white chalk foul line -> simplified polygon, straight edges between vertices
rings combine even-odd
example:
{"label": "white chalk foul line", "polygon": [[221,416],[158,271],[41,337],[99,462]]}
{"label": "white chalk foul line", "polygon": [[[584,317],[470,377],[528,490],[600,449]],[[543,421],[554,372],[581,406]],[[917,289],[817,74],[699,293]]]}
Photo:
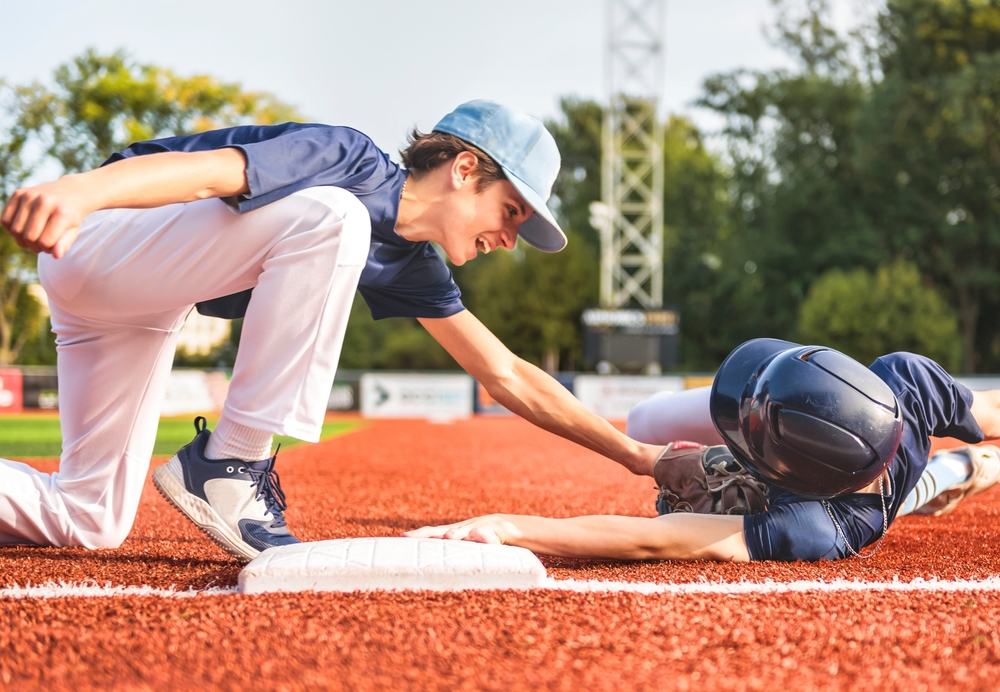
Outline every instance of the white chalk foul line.
{"label": "white chalk foul line", "polygon": [[[928,592],[933,593],[976,592],[1000,592],[1000,576],[980,580],[956,580],[916,579],[907,582],[896,580],[885,582],[856,581],[848,580],[775,582],[720,582],[660,583],[588,580],[584,581],[547,579],[541,589],[585,593],[632,593],[642,595],[721,595],[860,592]],[[202,590],[161,588],[146,586],[123,586],[64,583],[46,584],[0,588],[0,599],[32,599],[118,597],[131,596],[180,599],[202,596],[220,596],[238,594],[237,588],[211,588]]]}
{"label": "white chalk foul line", "polygon": [[908,582],[899,581],[877,582],[846,580],[774,582],[714,582],[672,583],[623,582],[591,580],[585,581],[548,579],[544,589],[589,593],[633,593],[647,595],[665,594],[670,595],[721,595],[802,593],[869,592],[875,591],[894,592],[960,592],[975,591],[1000,592],[1000,577],[992,577],[982,580],[943,580],[918,578]]}
{"label": "white chalk foul line", "polygon": [[84,597],[119,597],[130,596],[172,598],[189,598],[199,596],[228,595],[237,593],[236,588],[209,588],[204,590],[161,588],[146,586],[116,586],[108,584],[100,585],[93,583],[49,583],[38,585],[0,587],[0,599],[42,599]]}

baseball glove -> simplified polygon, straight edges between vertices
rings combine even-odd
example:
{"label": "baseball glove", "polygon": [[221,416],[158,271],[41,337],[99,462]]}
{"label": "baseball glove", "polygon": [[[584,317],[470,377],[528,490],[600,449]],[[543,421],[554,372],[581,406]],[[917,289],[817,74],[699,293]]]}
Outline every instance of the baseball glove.
{"label": "baseball glove", "polygon": [[678,512],[743,515],[764,511],[767,507],[766,500],[767,486],[748,472],[724,445],[707,446],[692,442],[679,441],[669,444],[653,466],[653,474],[659,493],[655,504],[659,515]]}

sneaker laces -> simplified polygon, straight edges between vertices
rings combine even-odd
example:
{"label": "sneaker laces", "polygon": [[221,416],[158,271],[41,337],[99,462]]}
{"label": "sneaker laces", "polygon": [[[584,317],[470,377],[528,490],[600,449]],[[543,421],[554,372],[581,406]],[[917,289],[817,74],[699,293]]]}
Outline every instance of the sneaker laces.
{"label": "sneaker laces", "polygon": [[255,470],[250,464],[246,467],[253,480],[251,487],[256,487],[255,499],[264,501],[267,510],[273,517],[272,528],[279,528],[287,526],[282,512],[288,508],[285,495],[280,485],[280,479],[278,473],[274,468],[277,455],[280,448],[280,443],[273,456],[267,460],[267,467],[263,470]]}

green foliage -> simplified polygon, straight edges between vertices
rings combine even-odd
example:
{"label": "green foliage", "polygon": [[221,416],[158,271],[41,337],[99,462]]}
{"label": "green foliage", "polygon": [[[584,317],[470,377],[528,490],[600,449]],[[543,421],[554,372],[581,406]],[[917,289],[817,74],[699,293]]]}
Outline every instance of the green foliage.
{"label": "green foliage", "polygon": [[828,269],[858,266],[871,268],[890,259],[879,242],[874,242],[870,226],[857,202],[863,190],[854,162],[857,112],[868,93],[859,72],[851,67],[847,47],[825,24],[826,2],[814,0],[798,16],[789,4],[781,3],[780,43],[800,59],[800,71],[738,72],[708,78],[702,103],[725,117],[732,200],[729,235],[713,318],[723,323],[718,341],[731,347],[748,337],[786,336],[794,331],[801,301],[809,285]]}
{"label": "green foliage", "polygon": [[158,66],[137,64],[121,51],[107,57],[90,50],[56,69],[50,152],[68,173],[96,168],[111,154],[127,147],[130,143],[166,136],[181,135],[240,124],[266,124],[302,119],[296,110],[267,93],[244,91],[239,83],[225,83],[206,75],[183,77]]}
{"label": "green foliage", "polygon": [[671,117],[664,129],[664,302],[680,310],[682,339],[678,368],[685,370],[713,370],[730,349],[729,322],[720,319],[720,312],[736,307],[730,298],[733,280],[742,280],[743,272],[731,255],[731,224],[729,217],[730,200],[723,170],[716,156],[708,152],[697,129],[684,118]]}
{"label": "green foliage", "polygon": [[561,155],[562,165],[552,190],[561,225],[572,230],[579,239],[589,244],[598,253],[600,238],[589,222],[589,203],[601,199],[601,165],[603,108],[594,101],[563,97],[560,102],[561,118],[547,121],[545,125],[552,134],[557,144]]}
{"label": "green foliage", "polygon": [[813,283],[801,309],[798,331],[801,342],[831,346],[866,364],[880,356],[895,351],[912,351],[931,357],[950,370],[959,364],[960,345],[955,314],[937,292],[924,284],[919,271],[913,264],[898,260],[891,264],[879,267],[874,274],[860,268],[848,271],[837,269],[829,270]]}
{"label": "green foliage", "polygon": [[880,18],[882,78],[861,113],[859,160],[865,176],[867,214],[881,230],[888,250],[911,259],[935,284],[958,312],[963,343],[962,367],[966,372],[1000,367],[1000,355],[990,348],[998,336],[997,311],[1000,307],[1000,85],[1000,4],[994,1],[891,0]]}
{"label": "green foliage", "polygon": [[51,321],[47,319],[42,322],[40,327],[33,336],[27,339],[17,358],[17,364],[21,365],[48,366],[57,365],[57,354],[55,340],[55,335],[52,331]]}
{"label": "green foliage", "polygon": [[[10,86],[0,80],[0,209],[9,197],[33,172],[37,163],[26,155],[35,134],[48,123],[51,98],[38,84],[25,87]],[[26,290],[25,282],[34,276],[36,258],[34,254],[19,248],[11,236],[0,230],[0,365],[9,364],[15,361],[25,345],[36,336],[39,329],[40,307],[35,299]]]}
{"label": "green foliage", "polygon": [[[808,0],[802,3],[780,2],[776,41],[799,59],[800,69],[765,72],[738,71],[709,78],[701,104],[725,116],[734,206],[714,302],[705,305],[722,324],[719,342],[730,346],[749,336],[785,336],[794,332],[802,299],[814,281],[832,269],[873,269],[899,256],[913,263],[959,316],[963,371],[1000,367],[1000,330],[995,316],[1000,308],[1000,182],[996,174],[1000,148],[1000,3],[969,0],[890,0],[878,18],[878,26],[863,28],[852,43],[828,28],[826,0]],[[741,263],[747,276],[737,277]]]}
{"label": "green foliage", "polygon": [[557,254],[544,253],[520,243],[515,251],[492,253],[455,269],[456,278],[463,290],[463,298],[468,308],[515,353],[528,361],[553,371],[581,367],[580,319],[583,309],[597,302],[597,258],[593,247],[567,225],[568,247]]}
{"label": "green foliage", "polygon": [[376,321],[372,319],[370,312],[361,295],[356,293],[338,367],[345,369],[389,369],[450,370],[461,369],[451,357],[414,319],[402,318],[391,318]]}

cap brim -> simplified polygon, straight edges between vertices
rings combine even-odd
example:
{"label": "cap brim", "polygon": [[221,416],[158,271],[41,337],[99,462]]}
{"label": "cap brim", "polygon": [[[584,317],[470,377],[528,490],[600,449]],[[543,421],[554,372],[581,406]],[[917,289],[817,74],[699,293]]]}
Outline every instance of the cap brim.
{"label": "cap brim", "polygon": [[533,189],[513,175],[510,171],[504,168],[505,173],[508,179],[525,201],[536,212],[520,225],[518,233],[523,240],[533,247],[539,250],[552,253],[557,252],[565,248],[567,244],[567,239],[545,202]]}
{"label": "cap brim", "polygon": [[740,401],[751,378],[763,363],[779,353],[801,345],[777,339],[761,338],[746,342],[731,352],[720,367],[713,382],[710,398],[710,414],[716,428],[732,451],[739,457],[750,458],[750,451],[739,424],[740,412]]}

